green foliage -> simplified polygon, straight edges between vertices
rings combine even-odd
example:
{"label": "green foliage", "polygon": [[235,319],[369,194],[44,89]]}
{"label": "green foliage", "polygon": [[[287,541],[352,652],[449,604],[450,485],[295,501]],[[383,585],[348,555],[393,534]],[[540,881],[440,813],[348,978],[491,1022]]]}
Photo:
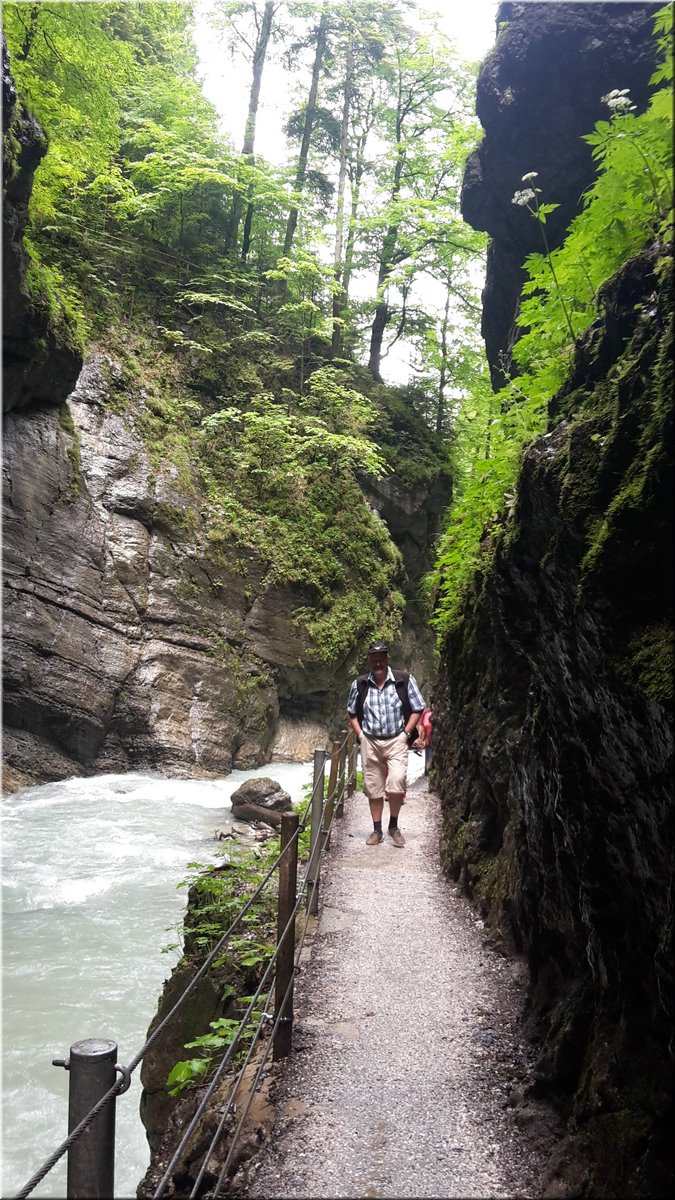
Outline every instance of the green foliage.
{"label": "green foliage", "polygon": [[[365,501],[361,481],[394,470],[406,486],[431,480],[440,472],[445,452],[442,439],[426,436],[431,425],[445,436],[472,369],[471,357],[438,326],[410,297],[420,271],[433,275],[462,304],[468,296],[471,260],[484,242],[459,222],[457,211],[462,169],[478,130],[470,108],[475,77],[448,50],[406,26],[404,2],[333,5],[308,171],[292,253],[282,253],[297,148],[289,146],[289,166],[272,167],[258,156],[235,153],[197,81],[192,5],[176,3],[10,3],[3,10],[12,66],[21,98],[42,123],[50,147],[37,173],[30,208],[30,292],[65,339],[81,348],[92,338],[124,359],[135,407],[133,418],[157,472],[169,470],[184,498],[156,507],[156,524],[183,538],[206,535],[209,552],[225,563],[243,565],[252,550],[263,565],[261,587],[290,584],[310,656],[339,659],[374,632],[395,637],[401,624],[401,560],[383,523]],[[349,302],[346,246],[341,281],[325,250],[337,213],[325,182],[335,177],[339,151],[354,190],[349,231],[349,272],[386,262],[391,341],[414,337],[425,366],[425,387],[388,391],[352,362],[373,315],[374,302]],[[296,37],[313,44],[320,5],[313,3],[278,11],[271,42]],[[234,5],[221,14],[231,34],[256,41],[251,6]],[[250,217],[250,243],[245,264],[230,236],[235,215]],[[346,126],[340,121],[349,56],[353,102]],[[344,357],[330,357],[336,318],[342,325]],[[124,389],[116,388],[111,403],[122,409]],[[334,305],[344,287],[344,304],[337,319]],[[445,392],[437,373],[453,374]],[[376,133],[383,152],[366,145]],[[296,111],[308,102],[303,84]]]}
{"label": "green foliage", "polygon": [[[628,101],[614,105],[610,120],[598,122],[593,133],[586,137],[598,164],[599,176],[584,198],[582,212],[572,221],[562,246],[548,252],[530,254],[517,324],[524,330],[512,353],[519,370],[487,407],[478,391],[468,402],[480,420],[461,439],[460,452],[465,462],[428,588],[435,606],[434,620],[440,639],[460,616],[461,607],[477,568],[484,565],[508,521],[514,505],[516,481],[523,450],[545,428],[548,402],[566,378],[577,337],[594,320],[602,303],[602,284],[644,246],[646,240],[664,235],[672,219],[672,118],[669,85],[655,92],[645,113],[635,116]],[[672,81],[672,53],[668,30],[672,23],[672,8],[661,10],[655,22],[664,61],[653,82]],[[539,222],[543,233],[551,204],[538,204],[538,190],[528,186],[513,198]],[[522,182],[530,184],[536,173],[526,175]]]}

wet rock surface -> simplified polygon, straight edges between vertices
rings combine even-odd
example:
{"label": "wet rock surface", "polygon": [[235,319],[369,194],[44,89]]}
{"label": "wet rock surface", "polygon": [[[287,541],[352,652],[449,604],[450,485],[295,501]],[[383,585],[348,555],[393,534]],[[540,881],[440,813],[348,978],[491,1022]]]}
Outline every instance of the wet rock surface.
{"label": "wet rock surface", "polygon": [[[12,767],[29,770],[37,780],[71,774],[152,767],[181,776],[228,773],[232,766],[251,767],[263,761],[279,706],[267,666],[246,643],[243,632],[246,608],[243,577],[205,562],[199,548],[169,522],[167,513],[178,514],[187,503],[169,472],[155,472],[130,421],[110,407],[109,361],[101,354],[87,365],[67,405],[68,420],[50,408],[8,415],[5,422],[4,615],[5,655],[5,757]],[[258,684],[248,704],[244,727],[234,710],[242,666]],[[214,639],[224,650],[214,656]]]}
{"label": "wet rock surface", "polygon": [[290,795],[280,787],[279,783],[267,777],[260,777],[248,780],[231,794],[232,818],[241,821],[264,821],[275,827],[281,826],[281,813],[293,811],[293,806]]}
{"label": "wet rock surface", "polygon": [[657,63],[652,28],[654,4],[505,3],[498,6],[497,23],[500,30],[496,46],[481,65],[477,89],[477,113],[486,135],[468,161],[462,189],[462,213],[472,227],[489,232],[488,266],[483,301],[482,329],[494,384],[500,387],[515,333],[513,325],[524,276],[522,268],[525,257],[533,251],[542,252],[541,229],[526,209],[511,204],[514,193],[524,187],[522,175],[536,170],[541,202],[559,204],[559,208],[547,217],[546,234],[551,249],[559,245],[572,218],[580,211],[581,197],[596,176],[590,147],[582,140],[598,120],[606,120],[609,112],[601,98],[613,88],[628,88],[639,111],[646,107],[650,77]]}
{"label": "wet rock surface", "polygon": [[551,403],[550,429],[530,447],[524,458],[515,513],[444,649],[434,707],[435,765],[444,814],[444,859],[451,873],[468,889],[502,942],[524,952],[530,973],[529,1014],[543,1042],[537,1068],[539,1094],[554,1097],[568,1124],[545,1177],[544,1196],[668,1196],[673,1184],[672,1091],[673,959],[667,940],[672,902],[673,830],[672,620],[673,614],[672,299],[664,245],[653,244],[606,285],[606,314],[582,338],[568,382]]}

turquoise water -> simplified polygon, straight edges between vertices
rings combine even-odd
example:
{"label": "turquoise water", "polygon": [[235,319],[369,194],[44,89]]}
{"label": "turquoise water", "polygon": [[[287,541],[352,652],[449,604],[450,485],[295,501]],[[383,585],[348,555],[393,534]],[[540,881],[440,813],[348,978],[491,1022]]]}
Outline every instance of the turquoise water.
{"label": "turquoise water", "polygon": [[[211,862],[219,845],[213,834],[231,827],[229,796],[244,779],[269,774],[298,802],[312,774],[309,764],[272,763],[253,771],[235,771],[222,780],[171,780],[147,774],[112,775],[72,780],[22,790],[3,800],[3,1016],[2,1195],[8,1199],[21,1188],[67,1135],[68,1072],[52,1065],[52,1058],[67,1058],[70,1045],[85,1038],[112,1038],[118,1045],[118,1063],[128,1064],[142,1047],[163,984],[178,957],[177,949],[163,953],[161,948],[176,942],[186,900],[186,889],[177,889],[189,862]],[[133,1197],[150,1159],[138,1111],[140,1096],[139,1065],[129,1091],[117,1100],[115,1197]],[[62,1200],[66,1192],[65,1156],[31,1195]]]}

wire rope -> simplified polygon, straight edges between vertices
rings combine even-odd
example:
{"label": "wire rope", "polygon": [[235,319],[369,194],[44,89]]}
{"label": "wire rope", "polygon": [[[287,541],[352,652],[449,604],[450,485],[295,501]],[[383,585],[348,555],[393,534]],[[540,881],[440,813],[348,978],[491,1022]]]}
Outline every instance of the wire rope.
{"label": "wire rope", "polygon": [[[275,951],[241,1021],[235,1036],[219,1066],[215,1075],[182,1138],[153,1196],[153,1200],[160,1200],[172,1171],[189,1140],[214,1090],[226,1067],[232,1060],[236,1048],[256,1002],[260,997],[271,967],[276,964],[280,948],[288,931],[294,923],[307,889],[306,874],[297,893],[295,905],[287,923],[279,938]],[[221,1135],[244,1071],[248,1065],[263,1028],[269,1018],[265,1011],[256,1028],[247,1055],[231,1090],[227,1103],[209,1147],[205,1153],[201,1167],[190,1198],[192,1200],[203,1177],[209,1159]],[[299,953],[303,946],[309,919],[309,913],[305,920],[299,949],[295,956],[292,976],[280,1010],[280,1019],[298,968]],[[334,812],[327,831],[317,828],[314,845],[332,829],[335,818]],[[274,980],[265,1002],[265,1008],[269,1002],[274,984]],[[325,801],[322,807],[322,816],[325,809]],[[273,1030],[278,1027],[278,1019]],[[311,848],[308,863],[311,859]]]}
{"label": "wire rope", "polygon": [[232,921],[230,925],[179,998],[166,1016],[149,1037],[144,1045],[129,1065],[129,1070],[133,1071],[140,1062],[148,1049],[178,1010],[197,983],[206,973],[216,957],[221,951],[227,940],[238,926],[245,915],[259,896],[284,856],[299,836],[301,830],[300,825],[284,849],[273,862],[258,886]]}
{"label": "wire rope", "polygon": [[[189,1199],[194,1200],[197,1195],[197,1190],[205,1172],[208,1161],[220,1138],[244,1072],[250,1061],[258,1038],[265,1021],[261,1020],[246,1058],[232,1088],[225,1110],[221,1116],[218,1126],[206,1153]],[[300,939],[295,951],[293,973],[282,1002],[279,1008],[279,1013],[269,1037],[268,1047],[263,1059],[262,1066],[266,1063],[270,1048],[273,1044],[274,1037],[284,1013],[285,1007],[299,969],[299,962],[311,915],[307,911]],[[217,1185],[217,1189],[222,1185],[223,1178],[234,1152],[243,1124],[259,1082],[261,1074],[259,1070],[240,1121],[234,1132],[225,1164]],[[283,936],[294,920],[305,896],[308,882],[305,876],[299,889],[294,909]],[[335,820],[335,813],[333,813],[327,831],[318,830],[318,836],[330,834]],[[219,1195],[219,1190],[213,1193],[214,1198]],[[316,881],[312,881],[312,887],[316,887]],[[157,1192],[153,1200],[157,1200]]]}
{"label": "wire rope", "polygon": [[[142,1060],[146,1052],[182,1005],[187,997],[212,964],[216,956],[222,949],[227,939],[237,927],[244,916],[258,898],[284,856],[299,836],[302,828],[299,824],[298,827],[284,849],[273,862],[258,886],[235,917],[228,928],[165,1018],[160,1023],[146,1041],[144,1045],[125,1070],[126,1078],[130,1076]],[[16,1196],[15,1200],[25,1200],[59,1160],[83,1133],[94,1118],[113,1097],[128,1089],[124,1078],[117,1082],[92,1108],[63,1142],[34,1174],[20,1192]]]}
{"label": "wire rope", "polygon": [[[231,1062],[246,1024],[277,960],[282,942],[295,919],[302,896],[296,902],[288,921],[278,940],[275,950],[251,999],[234,1037],[218,1067],[214,1076],[199,1104],[190,1122],[182,1136],[153,1196],[153,1200],[158,1200],[163,1194],[171,1173],[188,1141],[217,1084],[225,1069]],[[292,845],[292,838],[287,845]]]}

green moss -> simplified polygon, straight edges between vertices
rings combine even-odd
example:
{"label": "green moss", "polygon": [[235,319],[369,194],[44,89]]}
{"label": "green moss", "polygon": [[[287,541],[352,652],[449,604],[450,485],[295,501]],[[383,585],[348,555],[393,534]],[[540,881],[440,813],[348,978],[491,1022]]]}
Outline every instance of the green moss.
{"label": "green moss", "polygon": [[70,441],[67,451],[67,455],[72,467],[72,473],[70,485],[69,502],[74,503],[83,492],[83,480],[81,472],[81,444],[79,434],[74,422],[69,406],[66,402],[59,409],[58,420],[60,428],[69,435]]}
{"label": "green moss", "polygon": [[621,657],[614,659],[612,665],[622,682],[648,698],[660,704],[667,704],[673,702],[673,684],[675,669],[675,637],[673,629],[666,625],[655,625],[647,628],[634,635]]}
{"label": "green moss", "polygon": [[191,506],[183,506],[162,501],[156,501],[152,506],[152,520],[155,527],[171,536],[176,534],[193,538],[198,529],[198,518],[195,508]]}
{"label": "green moss", "polygon": [[473,893],[482,911],[487,914],[497,916],[503,906],[504,901],[509,892],[509,881],[508,864],[504,853],[500,853],[493,857],[482,857],[474,866]]}
{"label": "green moss", "polygon": [[61,272],[41,261],[37,251],[26,236],[24,244],[29,260],[25,275],[25,285],[33,307],[45,320],[55,340],[78,355],[83,355],[88,338],[88,325],[82,304],[72,290],[68,288]]}

